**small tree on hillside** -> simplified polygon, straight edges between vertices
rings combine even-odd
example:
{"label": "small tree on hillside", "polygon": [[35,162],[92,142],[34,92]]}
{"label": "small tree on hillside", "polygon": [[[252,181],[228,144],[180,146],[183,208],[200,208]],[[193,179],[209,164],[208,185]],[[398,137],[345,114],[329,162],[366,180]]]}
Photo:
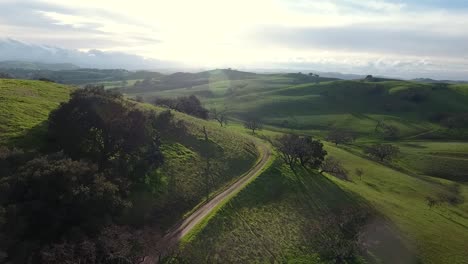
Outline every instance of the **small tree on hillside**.
{"label": "small tree on hillside", "polygon": [[375,144],[375,145],[368,147],[365,149],[365,153],[366,153],[371,156],[377,158],[382,162],[386,160],[390,160],[392,159],[399,154],[399,148],[390,144]]}
{"label": "small tree on hillside", "polygon": [[326,139],[329,141],[334,143],[336,147],[339,144],[346,144],[352,142],[354,139],[353,135],[350,132],[342,130],[335,129],[331,131],[330,131]]}
{"label": "small tree on hillside", "polygon": [[262,125],[261,121],[257,118],[251,117],[244,122],[244,127],[247,129],[251,130],[254,135],[255,133],[256,130],[261,130],[263,126]]}
{"label": "small tree on hillside", "polygon": [[215,108],[214,108],[210,110],[210,113],[211,117],[219,123],[221,127],[226,126],[227,126],[228,121],[227,116],[227,111],[226,109],[221,111],[219,111]]}

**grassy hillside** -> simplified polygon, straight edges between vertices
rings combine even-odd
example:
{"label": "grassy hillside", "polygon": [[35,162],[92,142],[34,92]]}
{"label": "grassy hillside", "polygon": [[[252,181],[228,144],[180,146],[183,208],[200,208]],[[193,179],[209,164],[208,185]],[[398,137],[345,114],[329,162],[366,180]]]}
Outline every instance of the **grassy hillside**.
{"label": "grassy hillside", "polygon": [[[182,255],[196,263],[215,262],[244,262],[249,261],[260,262],[327,263],[326,259],[320,253],[320,243],[325,243],[327,234],[336,234],[333,227],[329,227],[322,233],[318,232],[325,216],[339,214],[343,209],[358,208],[365,211],[369,206],[379,212],[366,222],[363,239],[369,243],[368,252],[362,254],[369,259],[378,259],[384,263],[414,263],[419,260],[425,263],[464,263],[467,257],[465,243],[468,239],[468,188],[463,185],[461,192],[466,201],[458,205],[444,204],[431,208],[427,205],[426,197],[448,191],[453,182],[428,177],[416,178],[328,145],[327,149],[332,156],[339,158],[350,173],[351,181],[344,181],[330,176],[326,177],[300,169],[293,173],[289,168],[276,164],[217,214],[200,233],[194,234],[183,247]],[[361,179],[354,174],[355,168],[364,168],[364,175]]]}
{"label": "grassy hillside", "polygon": [[216,81],[203,85],[165,91],[149,91],[142,93],[134,93],[127,91],[130,96],[146,96],[149,101],[152,96],[177,96],[194,94],[200,97],[208,108],[214,107],[229,110],[232,119],[243,119],[248,115],[255,115],[261,117],[267,124],[305,130],[320,129],[327,129],[331,127],[346,128],[362,134],[367,134],[372,131],[379,120],[384,120],[388,123],[397,126],[404,137],[438,129],[439,125],[431,122],[432,118],[442,113],[459,113],[468,111],[468,86],[460,84],[428,84],[405,81],[386,81],[378,82],[356,81],[333,81],[317,84],[309,80],[304,83],[297,76],[285,75],[258,75],[255,79],[243,80]]}
{"label": "grassy hillside", "polygon": [[[206,199],[207,190],[212,195],[244,173],[257,161],[258,151],[253,141],[249,136],[234,132],[207,121],[202,120],[180,113],[173,112],[177,121],[183,122],[187,128],[188,134],[182,137],[178,136],[163,135],[163,151],[166,161],[162,168],[158,171],[159,181],[153,184],[159,201],[156,207],[144,208],[146,214],[150,210],[161,216],[157,221],[163,228],[167,228],[198,204]],[[148,105],[143,105],[146,108],[160,112],[166,110]],[[208,177],[206,173],[207,165],[207,160],[209,160],[210,171]],[[202,128],[207,130],[208,138],[207,143]]]}
{"label": "grassy hillside", "polygon": [[[187,129],[187,133],[182,136],[163,135],[163,145],[162,149],[165,157],[165,163],[158,173],[157,182],[148,182],[154,188],[151,194],[143,194],[133,199],[138,205],[133,208],[129,215],[135,214],[147,219],[154,213],[162,216],[155,220],[164,228],[168,227],[199,203],[205,199],[207,192],[213,193],[247,171],[256,161],[258,154],[252,139],[247,136],[218,127],[216,124],[198,119],[179,113],[173,113],[176,122],[183,122]],[[67,101],[72,88],[48,82],[7,79],[9,80],[0,80],[0,145],[7,145],[23,148],[37,148],[44,144],[43,137],[47,129],[46,122],[50,111],[58,107],[61,102]],[[211,154],[210,163],[210,171],[207,179],[205,171],[207,154]],[[142,104],[141,107],[161,113],[164,109]],[[149,203],[149,195],[158,199],[157,204]],[[204,139],[203,128],[205,126],[208,136],[208,142]]]}
{"label": "grassy hillside", "polygon": [[33,140],[36,133],[36,136],[44,132],[45,128],[42,124],[48,117],[49,112],[57,107],[62,102],[68,100],[71,89],[70,87],[47,82],[6,79],[0,79],[0,144],[8,144],[19,143],[18,140],[26,136],[28,140]]}

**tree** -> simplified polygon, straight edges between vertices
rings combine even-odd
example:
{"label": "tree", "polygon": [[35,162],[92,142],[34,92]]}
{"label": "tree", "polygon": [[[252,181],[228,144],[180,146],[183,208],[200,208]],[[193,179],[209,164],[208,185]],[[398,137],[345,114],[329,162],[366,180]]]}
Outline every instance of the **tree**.
{"label": "tree", "polygon": [[336,146],[339,144],[346,144],[354,140],[354,139],[353,135],[349,132],[342,130],[335,129],[331,131],[330,131],[326,139],[329,141],[333,142],[335,145]]}
{"label": "tree", "polygon": [[[0,208],[6,208],[6,217],[4,223],[0,223],[0,238],[4,232],[9,241],[2,241],[1,248],[4,242],[9,244],[10,257],[16,257],[16,253],[21,257],[27,257],[32,254],[31,250],[35,250],[49,243],[53,243],[62,239],[74,240],[84,236],[93,236],[98,230],[118,216],[122,210],[130,204],[126,202],[127,190],[119,188],[115,181],[115,177],[99,171],[97,166],[88,162],[71,160],[62,153],[58,153],[34,158],[25,162],[15,170],[10,170],[9,174],[3,177],[0,186]],[[27,247],[33,244],[37,242],[37,247]]]}
{"label": "tree", "polygon": [[275,145],[279,152],[283,161],[288,164],[292,169],[294,165],[299,164],[305,167],[318,168],[321,164],[328,153],[323,149],[323,145],[320,141],[312,139],[310,136],[306,137],[300,137],[296,135],[289,134],[280,137],[276,140]]}
{"label": "tree", "polygon": [[156,126],[156,116],[154,112],[145,112],[137,108],[133,107],[118,94],[104,90],[102,87],[86,87],[88,88],[75,90],[72,94],[69,102],[63,104],[50,114],[49,121],[48,140],[53,151],[62,150],[74,160],[85,159],[96,163],[101,171],[112,169],[132,183],[142,181],[146,173],[160,166],[163,162],[163,157],[160,148],[161,143]]}
{"label": "tree", "polygon": [[215,108],[211,109],[210,113],[213,119],[215,120],[219,123],[221,127],[226,126],[227,126],[228,121],[227,116],[227,110],[219,111]]}
{"label": "tree", "polygon": [[180,97],[174,99],[170,98],[157,98],[152,102],[156,105],[159,105],[167,107],[171,109],[191,115],[199,118],[206,119],[209,117],[209,111],[203,107],[200,100],[196,96],[192,95],[187,97],[186,96]]}
{"label": "tree", "polygon": [[295,144],[297,148],[296,152],[301,166],[314,168],[318,168],[324,160],[327,153],[324,149],[323,145],[320,141],[312,139],[309,135],[305,137],[299,138],[298,144]]}
{"label": "tree", "polygon": [[291,168],[296,164],[298,160],[297,151],[298,145],[297,147],[299,137],[296,135],[288,134],[282,136],[275,141],[275,146],[279,152],[280,155],[284,162],[290,166]]}
{"label": "tree", "polygon": [[375,144],[365,149],[365,153],[366,153],[371,156],[377,158],[382,162],[386,160],[390,160],[399,154],[399,148],[390,144]]}
{"label": "tree", "polygon": [[400,132],[399,128],[393,125],[386,124],[385,121],[381,120],[376,124],[375,131],[374,129],[375,133],[382,135],[384,139],[386,139],[393,140],[398,138],[400,134]]}
{"label": "tree", "polygon": [[247,129],[251,130],[254,135],[255,133],[256,130],[261,130],[263,126],[262,125],[261,121],[257,118],[253,117],[249,117],[244,123],[244,127]]}
{"label": "tree", "polygon": [[332,156],[330,156],[325,159],[325,161],[321,164],[320,169],[320,173],[321,173],[325,172],[342,178],[347,179],[347,171],[343,166],[340,160]]}

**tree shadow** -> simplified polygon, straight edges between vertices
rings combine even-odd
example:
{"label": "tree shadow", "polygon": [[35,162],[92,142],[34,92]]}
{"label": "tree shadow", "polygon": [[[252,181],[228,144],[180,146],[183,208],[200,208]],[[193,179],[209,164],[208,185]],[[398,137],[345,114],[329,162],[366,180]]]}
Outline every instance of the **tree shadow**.
{"label": "tree shadow", "polygon": [[[313,224],[306,223],[303,227],[303,231],[306,237],[309,237],[311,245],[317,245],[317,243],[326,243],[327,238],[333,237],[330,247],[337,246],[336,251],[341,253],[347,250],[343,245],[349,245],[349,241],[356,243],[358,252],[370,262],[389,263],[417,263],[418,261],[411,250],[405,245],[401,236],[398,231],[387,218],[382,215],[365,200],[361,196],[342,189],[332,181],[313,170],[300,168],[295,170],[294,174],[297,178],[297,188],[304,198],[303,202],[309,203],[310,211],[303,210],[302,212],[306,218],[313,219]],[[326,228],[321,230],[322,234],[317,234],[315,227],[325,225]],[[334,240],[344,240],[342,241],[332,241]]]}
{"label": "tree shadow", "polygon": [[47,136],[48,122],[44,121],[26,130],[18,136],[13,137],[6,140],[5,144],[6,146],[18,148],[26,150],[42,150],[46,148],[47,143],[47,139],[46,134]]}

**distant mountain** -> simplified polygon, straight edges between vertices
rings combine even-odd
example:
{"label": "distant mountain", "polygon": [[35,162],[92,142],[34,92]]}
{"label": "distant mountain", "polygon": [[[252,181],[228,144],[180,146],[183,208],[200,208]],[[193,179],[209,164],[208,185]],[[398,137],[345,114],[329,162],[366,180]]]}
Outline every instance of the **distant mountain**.
{"label": "distant mountain", "polygon": [[39,45],[26,43],[11,39],[0,39],[0,61],[14,61],[39,62],[47,64],[73,64],[83,68],[115,69],[118,68],[133,70],[142,69],[152,69],[176,67],[176,64],[170,62],[147,59],[136,55],[132,55],[118,52],[106,52],[98,50],[90,50],[86,52],[76,50],[72,50],[44,45]]}
{"label": "distant mountain", "polygon": [[69,63],[42,63],[38,62],[16,61],[0,61],[0,69],[13,69],[36,70],[49,70],[53,71],[68,70],[75,70],[80,68],[79,66]]}

